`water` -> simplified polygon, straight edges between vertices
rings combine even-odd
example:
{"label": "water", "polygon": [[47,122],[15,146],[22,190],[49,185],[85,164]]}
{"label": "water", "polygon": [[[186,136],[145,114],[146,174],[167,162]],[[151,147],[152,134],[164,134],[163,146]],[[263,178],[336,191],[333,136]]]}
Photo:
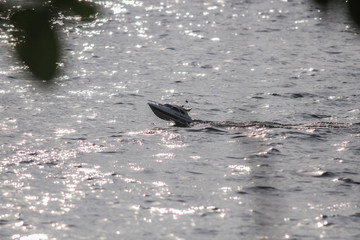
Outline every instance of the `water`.
{"label": "water", "polygon": [[[53,83],[46,84],[35,81],[15,61],[7,48],[4,33],[1,51],[0,130],[0,235],[1,239],[281,239],[358,239],[360,218],[359,199],[360,182],[359,167],[360,144],[358,62],[360,41],[358,31],[347,18],[341,4],[330,5],[325,9],[308,1],[205,1],[97,1],[104,9],[94,22],[79,23],[73,19],[60,19],[61,37],[64,41],[63,70]],[[158,101],[183,103],[187,99],[192,110],[189,114],[198,121],[188,128],[177,127],[156,117],[147,105],[149,99]]]}

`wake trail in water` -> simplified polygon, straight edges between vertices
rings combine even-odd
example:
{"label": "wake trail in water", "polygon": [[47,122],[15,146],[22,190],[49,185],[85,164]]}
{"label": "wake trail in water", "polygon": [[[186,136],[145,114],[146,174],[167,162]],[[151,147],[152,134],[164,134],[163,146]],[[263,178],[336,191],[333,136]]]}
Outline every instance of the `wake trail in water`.
{"label": "wake trail in water", "polygon": [[255,127],[256,128],[270,128],[293,129],[347,129],[351,129],[360,131],[360,123],[350,123],[328,122],[319,122],[300,124],[302,123],[296,124],[284,124],[273,122],[267,122],[253,121],[245,122],[223,121],[210,121],[195,119],[192,124],[193,125],[207,124],[213,127],[220,127],[224,128],[228,127],[245,128]]}

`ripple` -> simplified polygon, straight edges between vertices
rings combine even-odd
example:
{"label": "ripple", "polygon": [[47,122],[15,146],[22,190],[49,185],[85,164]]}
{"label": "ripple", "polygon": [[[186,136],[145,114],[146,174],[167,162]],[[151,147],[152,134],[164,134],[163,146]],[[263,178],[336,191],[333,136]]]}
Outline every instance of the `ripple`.
{"label": "ripple", "polygon": [[227,133],[227,131],[214,127],[204,127],[200,129],[197,129],[191,128],[186,131],[193,132],[202,132],[216,134],[220,134]]}
{"label": "ripple", "polygon": [[356,181],[350,178],[338,178],[337,180],[341,181],[345,184],[349,184],[360,185],[360,182],[358,181]]}
{"label": "ripple", "polygon": [[360,212],[357,213],[353,214],[352,213],[351,217],[360,218]]}
{"label": "ripple", "polygon": [[327,178],[336,176],[336,174],[330,171],[326,171],[318,170],[320,171],[317,171],[314,173],[314,177],[323,178]]}
{"label": "ripple", "polygon": [[305,114],[306,117],[320,119],[326,118],[330,118],[331,117],[330,115],[322,114]]}
{"label": "ripple", "polygon": [[268,186],[255,186],[253,187],[248,187],[247,190],[254,193],[258,193],[271,192],[275,192],[280,191],[274,187]]}
{"label": "ripple", "polygon": [[316,95],[309,93],[292,93],[291,95],[290,93],[290,98],[296,99],[299,98],[315,98],[316,96]]}
{"label": "ripple", "polygon": [[271,147],[269,148],[264,151],[258,152],[251,155],[250,154],[250,158],[260,157],[261,158],[269,158],[275,155],[277,155],[281,154],[280,150],[279,150],[276,148]]}
{"label": "ripple", "polygon": [[192,171],[185,171],[191,174],[200,175],[204,174],[204,173]]}

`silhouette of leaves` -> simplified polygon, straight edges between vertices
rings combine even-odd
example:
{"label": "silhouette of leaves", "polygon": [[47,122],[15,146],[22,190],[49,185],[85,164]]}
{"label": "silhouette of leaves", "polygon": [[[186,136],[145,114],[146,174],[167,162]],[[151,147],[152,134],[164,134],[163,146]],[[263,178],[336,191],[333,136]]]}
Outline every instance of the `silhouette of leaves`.
{"label": "silhouette of leaves", "polygon": [[[16,1],[18,5],[10,1],[5,1],[0,3],[0,17],[5,25],[9,25],[8,22],[13,26],[10,30],[15,48],[16,55],[29,69],[37,79],[44,80],[52,80],[56,74],[61,50],[58,35],[53,23],[59,15],[59,13],[66,14],[71,14],[81,16],[82,20],[88,20],[97,14],[97,9],[95,4],[86,1],[72,0],[41,0],[37,1],[33,1],[32,5],[24,0],[22,4]],[[0,27],[4,28],[4,24]]]}
{"label": "silhouette of leaves", "polygon": [[73,14],[78,15],[82,17],[82,19],[87,19],[96,14],[97,12],[95,5],[90,2],[74,0],[53,0],[52,2],[51,0],[51,5],[55,8],[59,10],[67,10],[72,12]]}
{"label": "silhouette of leaves", "polygon": [[360,1],[358,0],[348,0],[348,4],[349,10],[350,15],[355,22],[360,26]]}
{"label": "silhouette of leaves", "polygon": [[314,2],[318,4],[324,6],[322,7],[326,7],[328,6],[330,2],[334,2],[336,1],[342,4],[347,4],[348,12],[349,17],[360,27],[360,0],[349,0],[345,1],[341,0],[311,0]]}
{"label": "silhouette of leaves", "polygon": [[16,43],[16,51],[19,57],[29,68],[36,78],[44,80],[49,80],[53,78],[56,72],[57,64],[59,60],[59,46],[58,39],[55,32],[50,23],[50,14],[46,8],[34,10],[30,9],[15,12],[10,18],[11,23],[13,24],[15,28],[13,34]]}

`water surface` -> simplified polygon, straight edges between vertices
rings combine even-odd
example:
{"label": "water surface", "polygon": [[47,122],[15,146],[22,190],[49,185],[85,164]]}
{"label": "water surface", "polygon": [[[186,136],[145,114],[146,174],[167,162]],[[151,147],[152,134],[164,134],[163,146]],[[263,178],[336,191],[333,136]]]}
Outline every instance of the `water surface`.
{"label": "water surface", "polygon": [[[3,41],[1,50],[0,131],[0,239],[257,239],[356,239],[360,237],[359,166],[360,145],[358,63],[360,43],[358,31],[347,18],[340,5],[329,5],[327,10],[307,1],[207,1],[96,1],[104,8],[95,21],[80,24],[73,19],[60,19],[64,49],[63,70],[52,84],[37,83],[16,63]],[[197,120],[191,127],[181,128],[157,118],[146,104],[149,99],[164,102],[190,103],[192,117]]]}

